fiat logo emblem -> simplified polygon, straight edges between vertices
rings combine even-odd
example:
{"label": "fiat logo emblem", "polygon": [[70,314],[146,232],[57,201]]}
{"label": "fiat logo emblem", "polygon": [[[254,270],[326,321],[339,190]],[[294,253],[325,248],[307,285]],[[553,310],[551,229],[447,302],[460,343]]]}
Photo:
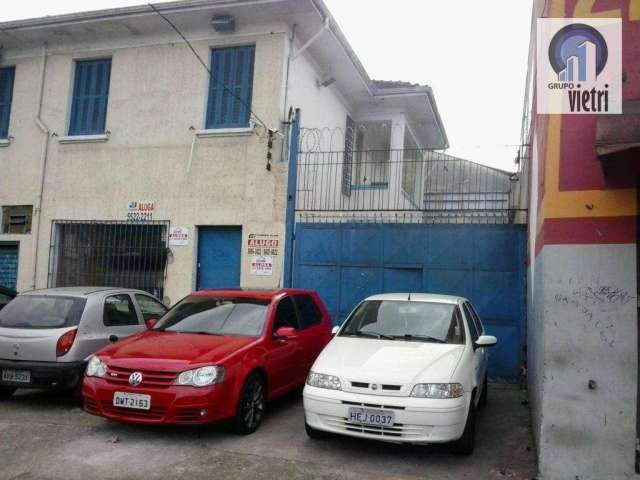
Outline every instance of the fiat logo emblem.
{"label": "fiat logo emblem", "polygon": [[129,384],[133,386],[137,386],[141,384],[143,379],[143,374],[139,372],[135,372],[130,375],[129,380]]}
{"label": "fiat logo emblem", "polygon": [[376,384],[372,384],[371,387],[372,390],[376,390],[378,389],[378,385]]}

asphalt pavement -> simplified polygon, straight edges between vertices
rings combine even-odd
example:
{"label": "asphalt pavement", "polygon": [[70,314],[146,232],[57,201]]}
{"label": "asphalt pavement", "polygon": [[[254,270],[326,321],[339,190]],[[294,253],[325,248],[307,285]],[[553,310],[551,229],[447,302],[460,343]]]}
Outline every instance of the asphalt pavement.
{"label": "asphalt pavement", "polygon": [[476,452],[470,457],[454,456],[446,448],[434,446],[409,446],[338,437],[314,442],[305,435],[301,394],[290,395],[272,404],[260,430],[249,436],[238,436],[221,426],[191,427],[149,427],[113,422],[84,413],[72,399],[64,395],[41,391],[20,391],[9,401],[0,403],[0,479],[65,479],[209,479],[223,480],[258,479],[360,480],[395,479],[534,479],[536,474],[535,456],[529,424],[529,415],[524,393],[513,387],[491,385],[488,406],[479,414]]}

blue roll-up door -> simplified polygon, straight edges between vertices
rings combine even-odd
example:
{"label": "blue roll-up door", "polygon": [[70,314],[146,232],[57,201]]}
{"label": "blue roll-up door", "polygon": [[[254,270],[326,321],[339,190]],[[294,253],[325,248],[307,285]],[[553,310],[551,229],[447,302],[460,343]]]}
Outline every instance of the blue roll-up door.
{"label": "blue roll-up door", "polygon": [[18,261],[18,245],[0,245],[0,286],[7,287],[7,288],[16,289],[17,283]]}

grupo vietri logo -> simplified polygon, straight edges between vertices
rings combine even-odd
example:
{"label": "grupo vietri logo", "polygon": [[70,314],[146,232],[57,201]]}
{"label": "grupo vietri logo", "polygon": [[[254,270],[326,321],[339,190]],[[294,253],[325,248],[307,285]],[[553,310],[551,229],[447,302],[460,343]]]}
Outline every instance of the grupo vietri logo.
{"label": "grupo vietri logo", "polygon": [[594,82],[607,64],[608,50],[604,37],[593,27],[583,24],[571,24],[563,28],[555,34],[550,43],[549,50],[549,59],[552,67],[558,74],[558,80],[562,82],[570,81]]}
{"label": "grupo vietri logo", "polygon": [[602,114],[611,113],[621,113],[621,19],[538,19],[538,76],[537,80],[538,113]]}

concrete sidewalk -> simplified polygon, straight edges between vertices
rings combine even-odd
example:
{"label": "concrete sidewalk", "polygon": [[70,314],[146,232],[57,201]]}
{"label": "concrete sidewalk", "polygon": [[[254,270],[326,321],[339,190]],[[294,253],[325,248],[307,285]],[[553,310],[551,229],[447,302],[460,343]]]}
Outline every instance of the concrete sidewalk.
{"label": "concrete sidewalk", "polygon": [[272,405],[261,429],[249,437],[237,436],[216,425],[200,428],[144,427],[113,422],[86,414],[69,399],[46,392],[19,392],[11,401],[0,404],[0,479],[168,479],[181,478],[229,480],[252,479],[368,479],[535,479],[536,468],[527,407],[522,405],[523,393],[513,388],[495,385],[490,388],[488,407],[479,416],[476,452],[470,457],[453,456],[443,447],[406,446],[335,437],[321,441],[312,441],[305,435],[301,395],[292,395]]}

